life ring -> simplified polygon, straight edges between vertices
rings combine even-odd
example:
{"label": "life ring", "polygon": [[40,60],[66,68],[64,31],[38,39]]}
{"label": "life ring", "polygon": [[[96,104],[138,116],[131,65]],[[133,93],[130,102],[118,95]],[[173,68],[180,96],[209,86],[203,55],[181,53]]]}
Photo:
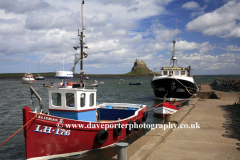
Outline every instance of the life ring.
{"label": "life ring", "polygon": [[146,121],[148,114],[148,112],[144,112],[143,114],[142,121]]}
{"label": "life ring", "polygon": [[127,127],[126,131],[128,132],[126,133],[131,133],[133,131],[134,123],[133,121],[129,121]]}
{"label": "life ring", "polygon": [[117,123],[115,126],[114,130],[113,131],[114,135],[116,136],[120,136],[122,131],[122,127],[121,123]]}
{"label": "life ring", "polygon": [[104,129],[100,129],[96,136],[95,135],[95,140],[98,144],[102,144],[107,140],[108,136],[108,131]]}
{"label": "life ring", "polygon": [[[134,126],[134,130],[137,131],[139,128],[140,120],[138,118],[135,122]],[[137,125],[137,126],[136,127],[136,125]]]}

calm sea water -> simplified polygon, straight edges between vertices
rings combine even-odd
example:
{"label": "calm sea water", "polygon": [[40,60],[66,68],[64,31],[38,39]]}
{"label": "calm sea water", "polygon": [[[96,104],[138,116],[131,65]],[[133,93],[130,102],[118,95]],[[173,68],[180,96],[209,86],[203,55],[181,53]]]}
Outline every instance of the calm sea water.
{"label": "calm sea water", "polygon": [[[0,143],[1,143],[10,136],[16,131],[23,126],[22,117],[22,108],[25,106],[29,106],[30,102],[30,85],[36,90],[43,100],[43,109],[48,110],[48,98],[47,89],[42,86],[43,83],[48,84],[54,80],[52,79],[46,79],[42,81],[36,81],[36,83],[31,85],[29,84],[21,84],[21,80],[0,80],[0,84],[1,88],[0,93],[0,132],[1,134],[0,139]],[[145,104],[148,106],[148,110],[154,107],[154,105],[160,103],[160,101],[156,100],[154,96],[153,91],[149,82],[152,78],[125,78],[125,81],[122,81],[118,78],[105,78],[97,79],[96,80],[105,82],[105,84],[99,85],[97,95],[97,100],[99,103],[103,102],[132,103]],[[25,139],[24,141],[23,129],[12,138],[0,147],[0,159],[20,159],[18,160],[26,159],[25,154]],[[99,149],[87,152],[87,153],[77,156],[65,158],[57,158],[62,160],[66,159],[73,160],[71,159],[92,160],[98,159],[105,160],[109,159],[116,154],[117,150],[115,146],[114,146],[103,149]],[[240,80],[240,76],[229,75],[227,76],[194,76],[196,84],[203,83],[212,83],[216,77],[235,78]],[[124,141],[130,144],[136,140],[150,130],[145,129],[141,129],[137,132],[124,139]],[[163,120],[154,116],[152,110],[150,110],[148,116],[146,123],[151,124],[157,124]],[[33,100],[34,104],[32,109],[39,108],[39,103],[36,98]],[[138,82],[142,82],[142,85],[138,86],[131,86],[127,85],[131,82],[134,83]],[[93,83],[95,79],[92,79],[86,82],[89,83]],[[80,80],[75,78],[71,80],[76,82]],[[58,82],[60,80],[55,79],[54,82]]]}

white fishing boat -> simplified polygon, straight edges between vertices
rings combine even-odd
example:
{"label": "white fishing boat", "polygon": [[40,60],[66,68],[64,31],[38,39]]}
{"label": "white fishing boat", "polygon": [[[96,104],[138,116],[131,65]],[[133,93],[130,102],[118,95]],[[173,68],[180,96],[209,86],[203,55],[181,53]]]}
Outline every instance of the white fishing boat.
{"label": "white fishing boat", "polygon": [[35,79],[34,79],[32,74],[30,73],[26,73],[24,77],[21,79],[24,80],[20,83],[27,84],[33,84],[35,81]]}

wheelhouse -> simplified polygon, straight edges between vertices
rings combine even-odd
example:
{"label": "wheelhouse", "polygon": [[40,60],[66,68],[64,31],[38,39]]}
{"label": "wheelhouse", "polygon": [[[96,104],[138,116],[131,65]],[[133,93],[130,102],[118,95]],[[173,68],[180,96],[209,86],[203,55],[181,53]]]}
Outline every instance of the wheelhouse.
{"label": "wheelhouse", "polygon": [[49,97],[49,111],[51,115],[56,116],[78,120],[80,120],[96,122],[96,89],[73,88],[72,88],[50,88],[48,89]]}
{"label": "wheelhouse", "polygon": [[179,67],[163,67],[162,69],[161,67],[162,75],[163,76],[178,76],[185,77],[187,76],[187,72],[188,72],[187,68]]}

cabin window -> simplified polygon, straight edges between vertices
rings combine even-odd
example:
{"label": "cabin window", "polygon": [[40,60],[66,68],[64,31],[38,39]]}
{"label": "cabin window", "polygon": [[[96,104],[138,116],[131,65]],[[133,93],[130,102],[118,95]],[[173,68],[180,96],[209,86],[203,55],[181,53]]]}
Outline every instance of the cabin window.
{"label": "cabin window", "polygon": [[181,75],[185,75],[185,71],[181,71]]}
{"label": "cabin window", "polygon": [[163,75],[168,75],[168,71],[163,71]]}
{"label": "cabin window", "polygon": [[85,105],[85,94],[83,93],[82,92],[80,100],[81,106],[82,107],[86,106]]}
{"label": "cabin window", "polygon": [[179,71],[175,71],[175,75],[179,75]]}
{"label": "cabin window", "polygon": [[57,106],[61,106],[61,94],[59,93],[52,93],[52,105]]}
{"label": "cabin window", "polygon": [[74,107],[74,94],[72,93],[66,93],[66,106],[70,107]]}
{"label": "cabin window", "polygon": [[90,104],[89,102],[90,106],[92,106],[94,105],[94,94],[92,92],[90,95]]}
{"label": "cabin window", "polygon": [[169,75],[173,75],[173,71],[169,71]]}

